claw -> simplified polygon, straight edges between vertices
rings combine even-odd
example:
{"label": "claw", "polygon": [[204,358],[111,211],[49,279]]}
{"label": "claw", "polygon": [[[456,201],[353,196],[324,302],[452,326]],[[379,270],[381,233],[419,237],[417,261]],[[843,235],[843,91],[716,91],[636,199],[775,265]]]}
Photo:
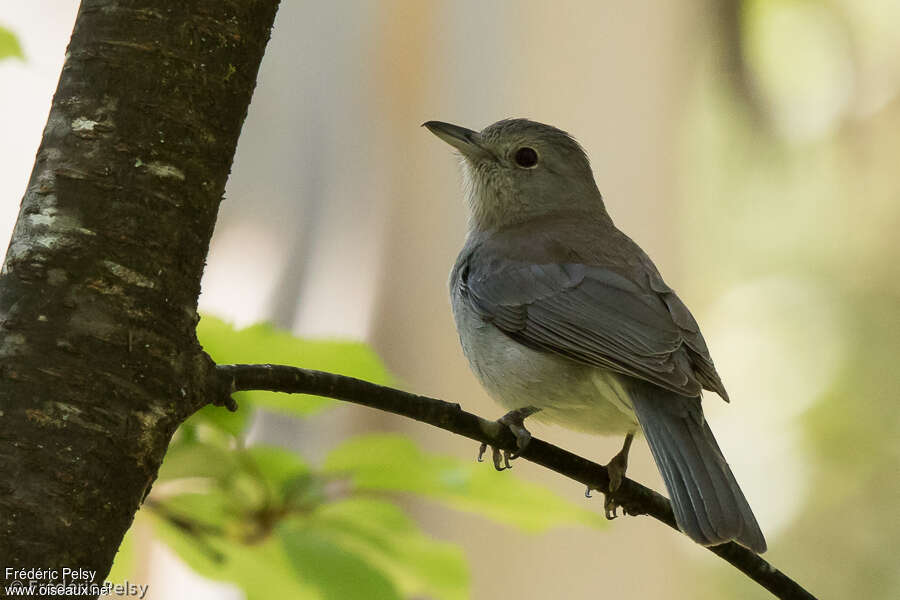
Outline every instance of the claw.
{"label": "claw", "polygon": [[[611,494],[605,495],[604,503],[605,515],[608,520],[612,520],[618,517],[617,511],[619,504],[613,499]],[[624,514],[624,508],[623,511]]]}
{"label": "claw", "polygon": [[[518,452],[512,452],[491,446],[493,463],[496,470],[500,471],[512,468],[510,461],[518,457],[525,450],[531,439],[531,434],[524,426],[524,419],[540,410],[532,406],[528,406],[509,412],[497,421],[509,428],[516,438]],[[477,462],[483,462],[483,457],[488,447],[488,443],[482,443],[479,448]]]}
{"label": "claw", "polygon": [[495,448],[492,448],[493,452],[493,463],[496,470],[500,471],[512,468],[509,462],[510,458],[510,453],[506,451]]}
{"label": "claw", "polygon": [[[511,457],[507,451],[498,449],[492,446],[491,445],[492,455],[492,461],[495,468],[498,471],[506,470],[511,468],[509,461]],[[483,462],[483,457],[488,447],[488,443],[482,443],[479,448],[477,459],[478,462]]]}
{"label": "claw", "polygon": [[[627,468],[628,455],[634,434],[629,432],[626,436],[622,449],[609,462],[606,466],[609,477],[609,492],[604,494],[604,503],[605,515],[608,520],[612,520],[618,517],[617,509],[621,506],[614,498],[615,493],[621,487]],[[624,516],[629,513],[622,507]],[[585,495],[589,497],[590,487]]]}

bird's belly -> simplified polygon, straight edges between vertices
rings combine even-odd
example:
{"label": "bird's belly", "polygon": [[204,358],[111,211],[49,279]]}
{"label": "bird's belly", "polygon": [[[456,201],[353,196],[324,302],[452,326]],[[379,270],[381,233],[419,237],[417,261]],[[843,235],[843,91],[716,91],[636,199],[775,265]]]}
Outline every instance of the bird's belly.
{"label": "bird's belly", "polygon": [[615,374],[602,368],[584,365],[554,354],[533,350],[513,340],[491,324],[485,322],[464,306],[454,312],[463,350],[474,372],[490,395],[508,411],[530,405],[540,409],[531,419],[560,425],[570,429],[601,434],[623,433],[638,430],[638,423],[627,395]]}

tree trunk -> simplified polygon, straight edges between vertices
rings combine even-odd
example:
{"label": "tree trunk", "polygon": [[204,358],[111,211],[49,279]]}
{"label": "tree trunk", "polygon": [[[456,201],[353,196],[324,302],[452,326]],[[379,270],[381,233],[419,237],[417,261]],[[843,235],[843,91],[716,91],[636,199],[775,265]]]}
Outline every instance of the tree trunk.
{"label": "tree trunk", "polygon": [[[174,429],[205,402],[213,365],[196,340],[197,304],[204,261],[236,145],[279,0],[83,0],[41,144],[0,276],[0,564],[3,568],[88,569],[97,583],[104,580],[123,536],[153,482]],[[0,582],[21,578],[0,571]]]}

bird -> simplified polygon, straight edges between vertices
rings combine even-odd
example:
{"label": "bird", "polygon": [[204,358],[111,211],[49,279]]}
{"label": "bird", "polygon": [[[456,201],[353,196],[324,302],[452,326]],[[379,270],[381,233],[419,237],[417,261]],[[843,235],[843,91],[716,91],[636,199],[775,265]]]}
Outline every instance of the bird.
{"label": "bird", "polygon": [[[449,277],[452,310],[462,349],[474,374],[491,397],[509,411],[499,421],[515,433],[519,449],[526,448],[530,435],[523,421],[528,418],[594,434],[626,435],[622,449],[607,465],[610,483],[605,505],[608,519],[616,515],[615,491],[622,485],[634,434],[643,433],[667,489],[679,529],[700,545],[711,546],[733,541],[759,554],[767,550],[764,535],[704,416],[700,398],[704,389],[730,401],[696,320],[641,247],[614,225],[594,178],[586,152],[570,134],[555,127],[527,119],[504,119],[478,131],[435,120],[422,125],[460,154],[468,213],[466,239]],[[505,468],[495,448],[494,465],[499,470]],[[515,455],[503,454],[506,467]]]}

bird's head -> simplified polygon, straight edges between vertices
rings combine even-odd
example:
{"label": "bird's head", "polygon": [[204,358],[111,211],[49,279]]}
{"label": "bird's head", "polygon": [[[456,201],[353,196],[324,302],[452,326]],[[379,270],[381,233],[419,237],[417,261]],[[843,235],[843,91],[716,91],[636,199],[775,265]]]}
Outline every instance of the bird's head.
{"label": "bird's head", "polygon": [[554,127],[525,119],[506,119],[493,124],[478,132],[440,121],[429,121],[423,125],[437,136],[455,148],[461,154],[467,199],[470,209],[470,227],[480,230],[489,230],[547,215],[579,212],[605,214],[602,199],[595,183],[588,159],[582,147],[567,133]]}

